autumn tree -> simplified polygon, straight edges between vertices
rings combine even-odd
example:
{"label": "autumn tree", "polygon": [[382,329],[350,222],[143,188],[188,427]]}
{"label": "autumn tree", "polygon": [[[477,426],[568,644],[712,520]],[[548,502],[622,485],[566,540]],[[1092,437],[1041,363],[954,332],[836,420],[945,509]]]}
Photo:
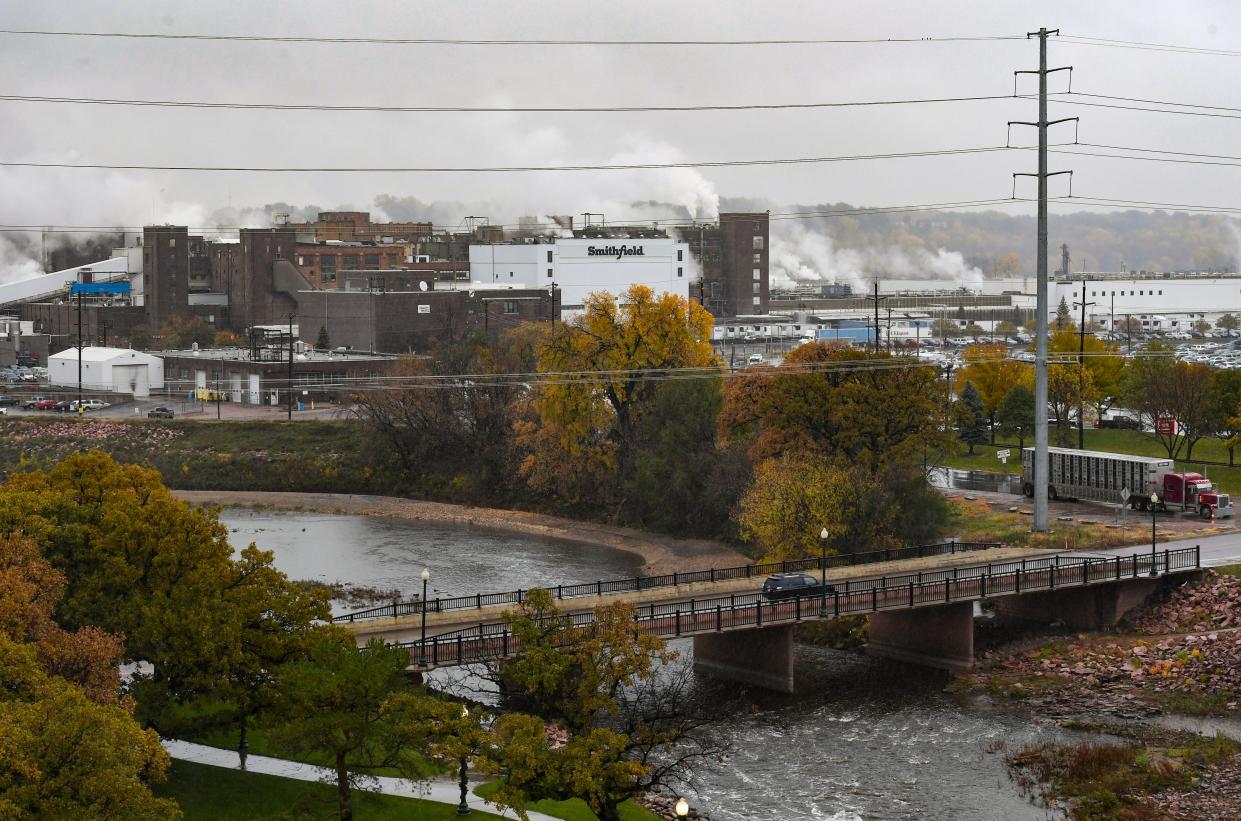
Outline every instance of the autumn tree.
{"label": "autumn tree", "polygon": [[934,369],[905,358],[853,350],[836,342],[803,345],[789,353],[780,367],[759,369],[729,380],[720,417],[721,440],[749,442],[749,454],[756,463],[787,452],[802,452],[842,465],[856,465],[877,470],[889,464],[919,464],[955,447],[946,419],[946,393]]}
{"label": "autumn tree", "polygon": [[853,553],[930,541],[939,537],[947,521],[947,507],[941,496],[928,486],[922,473],[893,467],[880,474],[864,469],[836,466],[806,453],[789,453],[765,461],[756,468],[755,480],[738,505],[738,520],[742,537],[756,546],[768,562],[817,556],[821,550],[820,533],[826,528],[831,553]]}
{"label": "autumn tree", "polygon": [[1002,335],[1007,339],[1011,338],[1020,331],[1020,326],[1009,320],[1004,320],[997,323],[995,328],[995,332]]}
{"label": "autumn tree", "polygon": [[173,318],[160,327],[158,332],[159,342],[158,347],[165,349],[187,349],[196,343],[202,347],[208,346],[212,341],[215,334],[215,329],[199,316],[188,318]]}
{"label": "autumn tree", "polygon": [[1048,366],[1047,398],[1056,429],[1058,445],[1067,446],[1071,444],[1071,424],[1073,412],[1086,403],[1092,402],[1095,392],[1093,377],[1090,371],[1070,364],[1053,364]]}
{"label": "autumn tree", "polygon": [[409,652],[374,639],[364,648],[358,648],[350,634],[338,628],[326,627],[315,630],[304,656],[291,661],[279,670],[278,691],[281,695],[269,717],[272,743],[292,755],[324,755],[329,759],[337,790],[339,818],[346,821],[353,818],[352,802],[353,792],[365,783],[365,772],[387,767],[414,773],[418,767],[396,722],[385,711],[385,705],[397,693],[407,687],[404,669],[409,663]]}
{"label": "autumn tree", "polygon": [[[505,776],[490,800],[505,808],[521,809],[536,800],[579,798],[603,821],[618,821],[622,802],[662,787],[682,787],[697,768],[721,755],[726,748],[705,730],[724,715],[730,705],[710,702],[696,694],[691,673],[661,639],[634,630],[635,606],[620,603],[596,608],[592,622],[580,628],[558,608],[548,591],[533,590],[519,608],[506,616],[518,653],[508,662],[480,665],[475,672],[496,687],[507,710],[491,726],[492,743],[480,746],[479,765],[485,772]],[[544,729],[549,720],[564,732],[564,743],[553,744]]]}
{"label": "autumn tree", "polygon": [[642,416],[651,409],[660,381],[693,368],[701,376],[709,376],[719,367],[710,343],[713,319],[701,306],[669,293],[654,294],[648,287],[635,285],[619,297],[605,291],[588,295],[582,313],[557,327],[538,348],[538,371],[559,376],[539,379],[534,400],[539,423],[522,428],[522,439],[527,451],[521,470],[533,486],[556,491],[572,502],[594,494],[609,495],[634,474]]}
{"label": "autumn tree", "polygon": [[1193,330],[1201,334],[1204,334],[1211,330],[1211,324],[1205,320],[1199,319],[1193,323]]}
{"label": "autumn tree", "polygon": [[1035,406],[1034,393],[1028,384],[1022,383],[1013,387],[1004,398],[996,414],[996,420],[999,428],[1005,437],[1016,438],[1020,448],[1024,448],[1025,439],[1033,435],[1035,428]]}
{"label": "autumn tree", "polygon": [[396,383],[354,393],[353,410],[380,448],[417,484],[465,486],[469,491],[495,493],[516,470],[517,456],[514,446],[514,423],[521,418],[527,390],[521,381],[502,375],[530,370],[521,360],[521,345],[510,345],[510,338],[523,336],[518,328],[493,345],[479,333],[458,341],[446,340],[437,347],[433,359],[406,357],[395,366]]}
{"label": "autumn tree", "polygon": [[[296,586],[272,567],[272,554],[249,547],[236,561],[225,530],[212,510],[194,508],[172,496],[152,469],[114,463],[106,454],[95,452],[70,456],[49,472],[14,473],[0,489],[0,535],[22,533],[38,544],[49,562],[64,574],[66,592],[56,609],[56,619],[70,628],[96,627],[124,636],[125,658],[151,661],[154,674],[135,677],[133,688],[142,703],[144,719],[158,725],[165,705],[207,694],[259,696],[263,690],[255,678],[293,652],[311,622],[328,617],[326,595]],[[250,710],[239,704],[239,721]]]}
{"label": "autumn tree", "polygon": [[995,417],[1001,403],[1017,384],[1031,378],[1032,367],[1009,357],[1007,347],[1003,345],[982,345],[968,347],[963,354],[964,366],[960,371],[960,378],[974,384],[982,401],[984,411],[992,423],[991,443],[994,444],[994,431]]}
{"label": "autumn tree", "polygon": [[1228,331],[1234,331],[1240,326],[1237,317],[1229,312],[1221,316],[1216,322],[1216,327]]}
{"label": "autumn tree", "polygon": [[1103,341],[1092,334],[1082,336],[1071,330],[1053,332],[1048,341],[1049,357],[1062,360],[1072,358],[1081,362],[1081,367],[1089,372],[1089,391],[1082,385],[1083,401],[1092,406],[1100,419],[1122,393],[1126,363],[1116,344]]}
{"label": "autumn tree", "polygon": [[[1156,423],[1154,436],[1164,448],[1170,458],[1178,458],[1182,447],[1187,449],[1186,458],[1192,458],[1192,447],[1205,436],[1214,434],[1227,424],[1226,408],[1222,408],[1214,388],[1214,372],[1209,366],[1176,361],[1167,355],[1168,349],[1160,345],[1151,345],[1147,355],[1134,361],[1128,383],[1129,402],[1133,407]],[[1166,420],[1172,424],[1158,424],[1160,420]]]}
{"label": "autumn tree", "polygon": [[958,333],[960,329],[957,323],[940,318],[933,321],[930,327],[933,337],[946,338],[954,335]]}
{"label": "autumn tree", "polygon": [[175,802],[154,797],[149,787],[163,780],[169,760],[154,731],[142,730],[131,715],[132,703],[119,699],[118,663],[122,641],[91,626],[67,633],[51,616],[65,588],[64,576],[43,559],[32,540],[11,534],[0,538],[0,818],[62,818],[97,817],[102,810],[110,817],[173,819],[181,817]]}

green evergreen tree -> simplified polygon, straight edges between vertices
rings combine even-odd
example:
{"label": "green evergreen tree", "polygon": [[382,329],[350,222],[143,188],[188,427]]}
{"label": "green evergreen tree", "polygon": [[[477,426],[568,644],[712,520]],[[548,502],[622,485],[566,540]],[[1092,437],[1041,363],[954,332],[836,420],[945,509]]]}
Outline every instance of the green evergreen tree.
{"label": "green evergreen tree", "polygon": [[1066,299],[1062,296],[1056,312],[1055,326],[1057,330],[1064,330],[1068,328],[1072,325],[1072,321],[1070,311]]}
{"label": "green evergreen tree", "polygon": [[1024,448],[1025,437],[1032,434],[1035,424],[1034,393],[1026,384],[1017,384],[1006,394],[997,410],[997,424],[1003,436],[1010,438],[1017,437],[1020,448]]}
{"label": "green evergreen tree", "polygon": [[326,350],[330,348],[330,338],[326,326],[321,325],[315,345],[316,350]]}
{"label": "green evergreen tree", "polygon": [[985,443],[988,439],[987,420],[982,400],[978,390],[972,382],[966,382],[956,407],[958,432],[961,440],[969,446],[969,455],[974,455],[974,445]]}

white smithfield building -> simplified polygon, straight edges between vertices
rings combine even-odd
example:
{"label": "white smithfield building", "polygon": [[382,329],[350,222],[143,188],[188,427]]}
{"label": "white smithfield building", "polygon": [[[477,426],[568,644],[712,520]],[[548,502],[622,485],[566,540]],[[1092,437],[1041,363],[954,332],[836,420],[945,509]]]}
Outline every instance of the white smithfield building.
{"label": "white smithfield building", "polygon": [[689,299],[691,281],[697,283],[697,272],[686,243],[664,238],[637,239],[627,238],[563,238],[551,243],[470,245],[470,281],[477,282],[549,287],[554,283],[559,293],[557,306],[565,317],[580,312],[588,293],[604,290],[619,295],[633,284],[645,285],[657,293],[666,292]]}

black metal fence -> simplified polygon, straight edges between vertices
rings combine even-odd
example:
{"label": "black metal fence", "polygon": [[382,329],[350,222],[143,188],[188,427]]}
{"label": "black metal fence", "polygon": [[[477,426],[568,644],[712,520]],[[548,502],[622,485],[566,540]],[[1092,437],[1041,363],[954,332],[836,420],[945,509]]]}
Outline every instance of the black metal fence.
{"label": "black metal fence", "polygon": [[[556,586],[546,588],[558,599],[578,598],[612,593],[635,592],[687,584],[759,577],[774,573],[817,570],[824,564],[819,556],[800,559],[648,576],[643,576]],[[826,559],[827,569],[898,560],[978,551],[1003,547],[999,542],[948,542],[858,553],[830,555]],[[529,592],[528,588],[512,591],[430,599],[426,603],[427,612],[442,612],[522,603]],[[420,599],[412,599],[374,607],[333,617],[332,622],[342,623],[420,613],[423,609]]]}
{"label": "black metal fence", "polygon": [[[1092,557],[1070,560],[1058,556],[875,579],[837,587],[833,592],[773,601],[764,600],[760,594],[744,594],[640,606],[634,617],[635,630],[664,638],[798,621],[808,618],[826,618],[965,601],[1023,593],[1193,571],[1201,568],[1199,546],[1155,553],[1143,552],[1110,558]],[[463,664],[503,658],[514,654],[519,643],[506,622],[493,622],[413,642],[392,645],[409,651],[412,665],[421,667]],[[560,615],[572,628],[584,628],[595,622],[593,611]]]}

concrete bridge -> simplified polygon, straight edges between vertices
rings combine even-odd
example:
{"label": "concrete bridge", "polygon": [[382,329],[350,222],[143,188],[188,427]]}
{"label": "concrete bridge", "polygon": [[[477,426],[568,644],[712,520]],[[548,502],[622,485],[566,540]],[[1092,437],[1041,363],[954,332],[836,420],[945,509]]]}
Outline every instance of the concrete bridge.
{"label": "concrete bridge", "polygon": [[[975,601],[992,601],[997,613],[1012,617],[1061,622],[1083,630],[1112,625],[1156,590],[1168,577],[1201,572],[1201,552],[1197,546],[1099,557],[1049,556],[855,580],[837,587],[833,593],[770,601],[757,592],[637,603],[634,630],[666,638],[693,637],[695,668],[712,675],[785,692],[793,692],[793,628],[799,623],[862,614],[870,616],[869,654],[953,670],[969,668],[973,662]],[[520,648],[504,621],[477,622],[447,631],[442,621],[435,636],[396,644],[409,652],[412,672],[510,657]],[[573,624],[585,627],[593,621],[593,612],[572,613]],[[360,632],[360,641],[382,631]]]}

